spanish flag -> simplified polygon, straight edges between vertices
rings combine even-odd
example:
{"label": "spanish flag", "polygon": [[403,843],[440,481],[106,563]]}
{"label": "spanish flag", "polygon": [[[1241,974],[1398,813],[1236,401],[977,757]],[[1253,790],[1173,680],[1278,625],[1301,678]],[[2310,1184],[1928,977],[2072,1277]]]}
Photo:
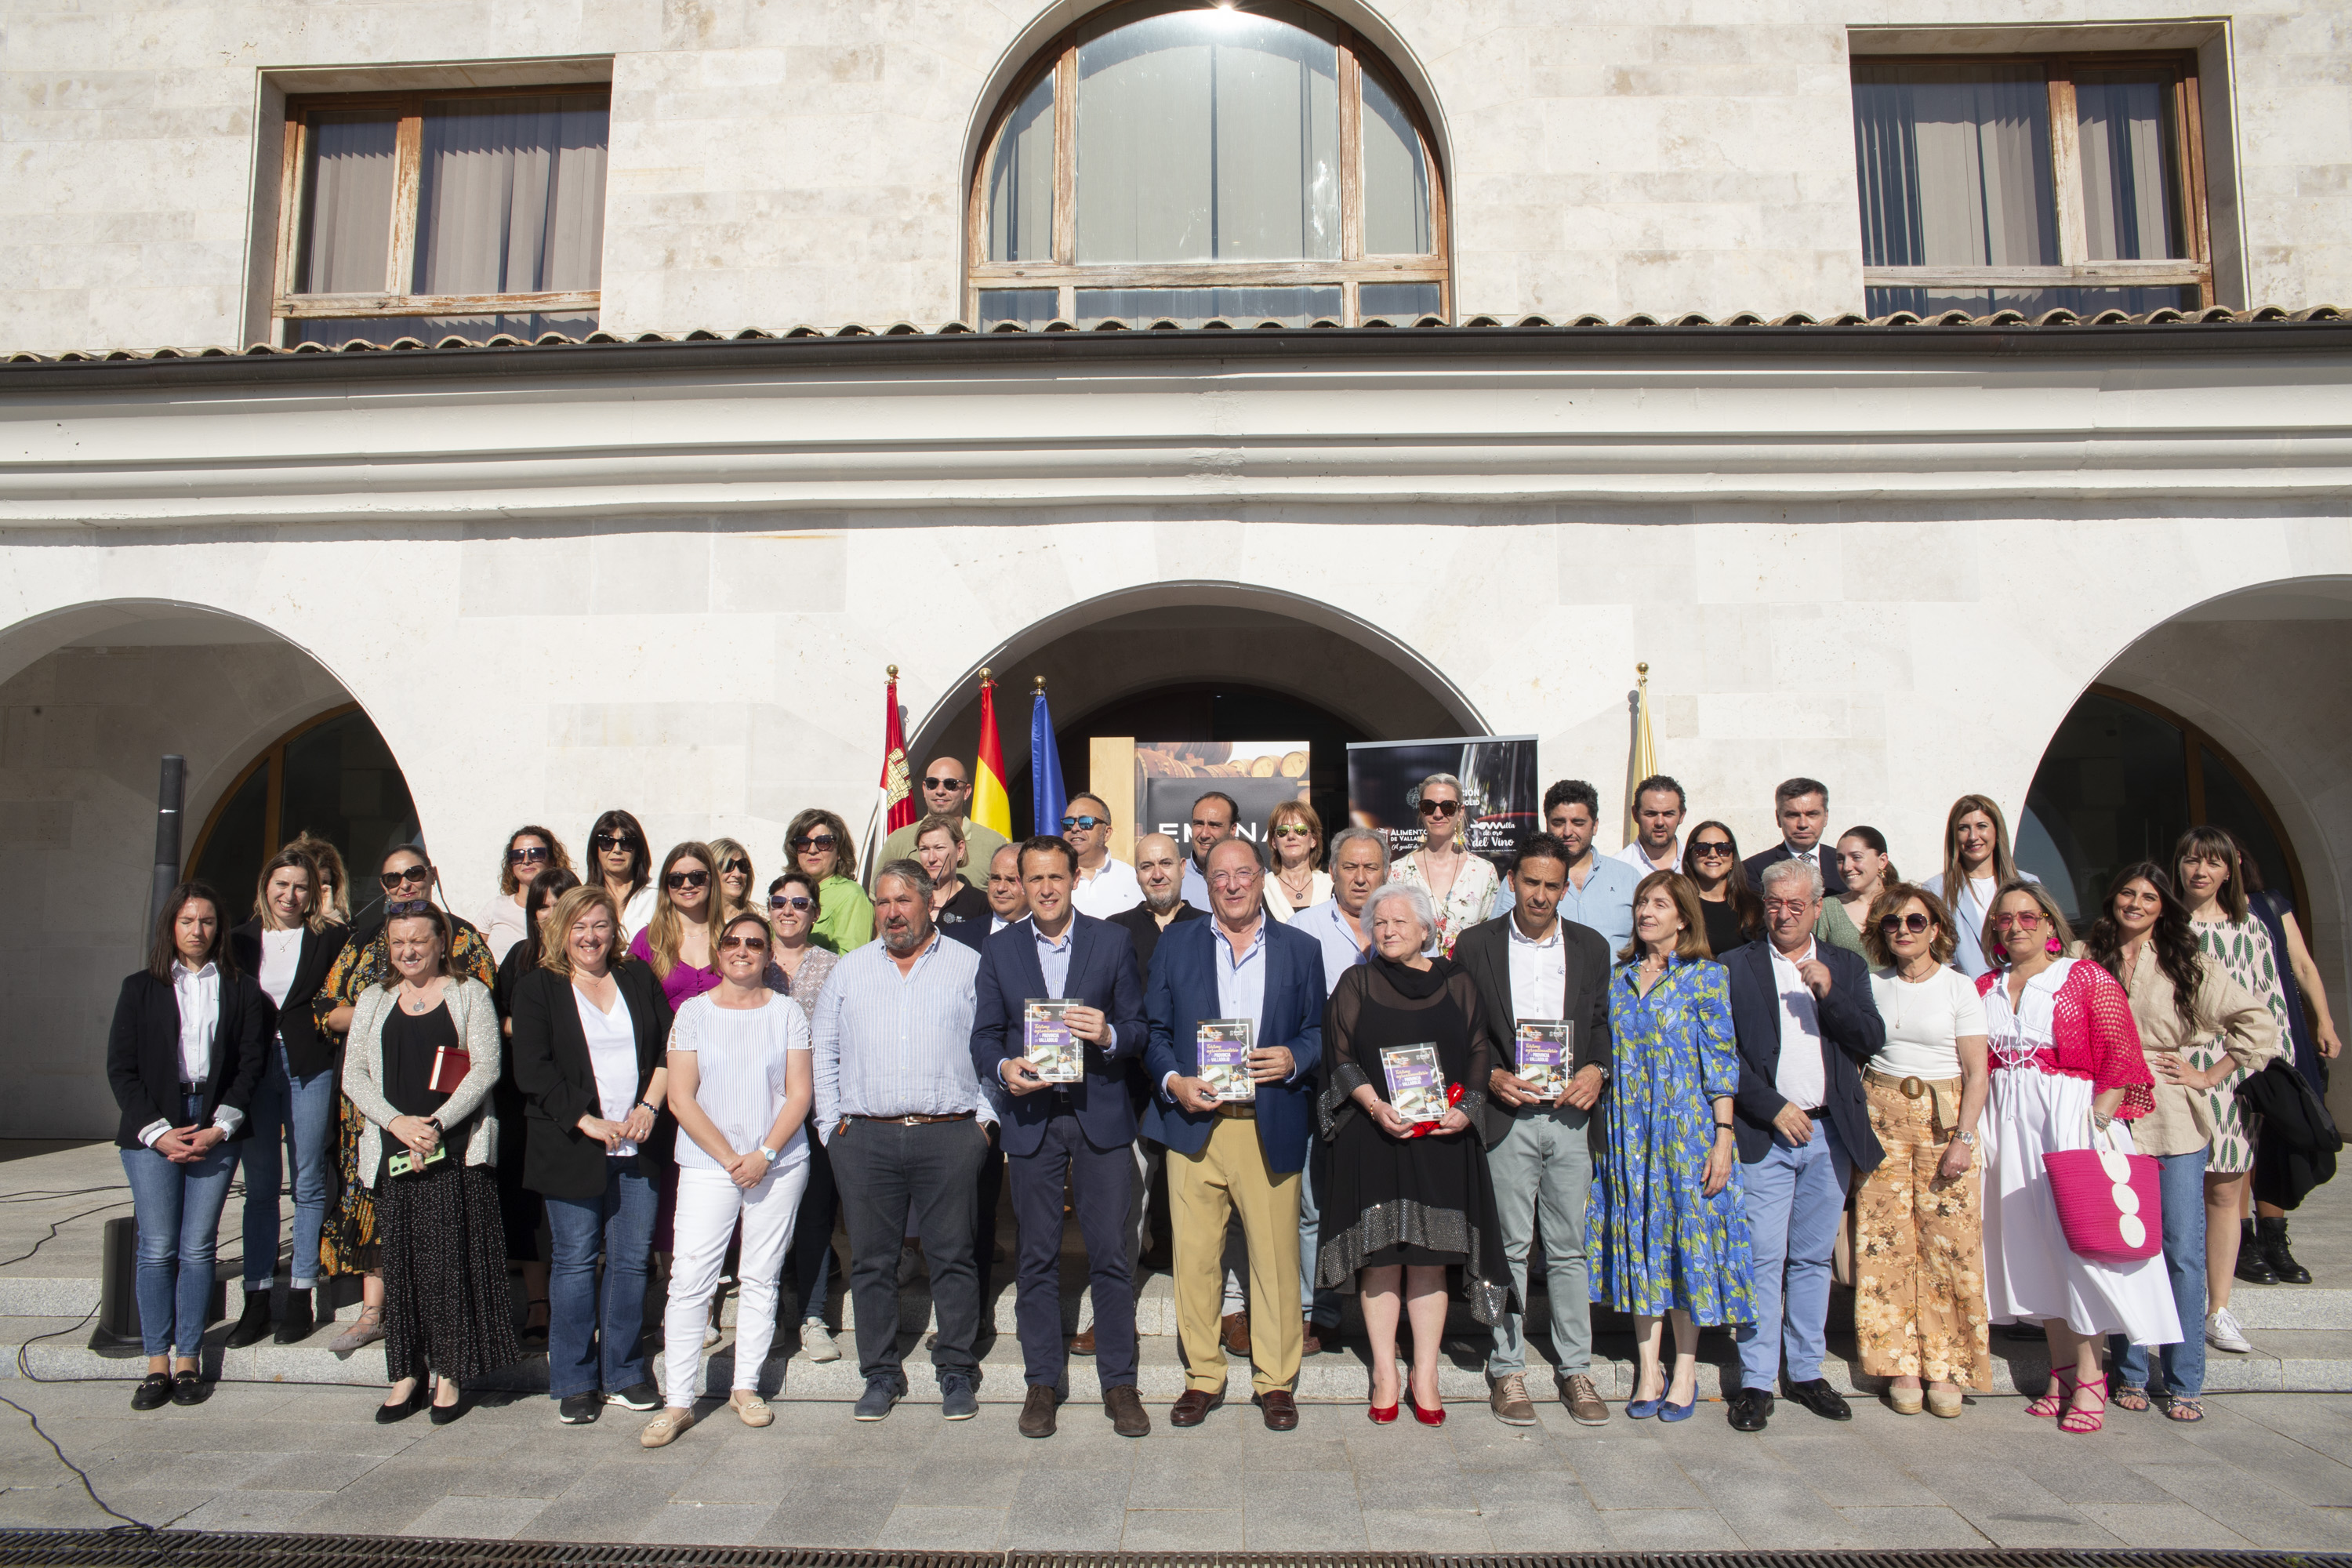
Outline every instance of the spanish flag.
{"label": "spanish flag", "polygon": [[1010,839],[1013,834],[1009,800],[1004,782],[1005,768],[993,703],[993,681],[985,668],[982,673],[980,732],[977,761],[970,814],[971,820]]}

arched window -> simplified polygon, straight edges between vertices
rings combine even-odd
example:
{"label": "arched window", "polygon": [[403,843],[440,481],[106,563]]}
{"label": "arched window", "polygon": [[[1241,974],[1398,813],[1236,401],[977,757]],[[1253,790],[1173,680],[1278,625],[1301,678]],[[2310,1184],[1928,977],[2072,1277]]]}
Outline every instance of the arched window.
{"label": "arched window", "polygon": [[2214,825],[2229,831],[2255,862],[2265,887],[2289,896],[2299,911],[2309,909],[2300,864],[2276,812],[2252,778],[2219,743],[2189,721],[2136,694],[2096,684],[2080,699],[2052,739],[2033,778],[2024,819],[2016,827],[2016,859],[2052,888],[2069,919],[2085,926],[2096,916],[2115,872],[2143,858],[2168,866],[2177,838],[2191,826]]}
{"label": "arched window", "polygon": [[335,844],[354,880],[351,900],[355,909],[375,898],[374,872],[384,852],[418,837],[419,828],[410,794],[398,765],[374,725],[356,704],[344,704],[295,727],[255,757],[214,807],[187,859],[187,875],[211,882],[228,904],[231,924],[246,920],[261,863],[285,843],[305,830]]}
{"label": "arched window", "polygon": [[1008,94],[983,144],[970,195],[968,320],[1041,327],[1052,321],[1202,323],[1412,321],[1449,313],[1443,182],[1419,109],[1391,70],[1349,29],[1323,13],[1279,0],[1241,5],[1177,5],[1143,0],[1099,13],[1055,40]]}

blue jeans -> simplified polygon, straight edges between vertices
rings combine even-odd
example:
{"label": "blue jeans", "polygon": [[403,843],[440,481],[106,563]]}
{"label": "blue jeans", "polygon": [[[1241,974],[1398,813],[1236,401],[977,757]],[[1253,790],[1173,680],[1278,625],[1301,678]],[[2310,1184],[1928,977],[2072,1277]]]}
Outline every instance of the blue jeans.
{"label": "blue jeans", "polygon": [[[2155,1157],[2158,1165],[2164,1260],[2182,1331],[2179,1342],[2158,1347],[2163,1387],[2176,1396],[2200,1396],[2207,1352],[2203,1331],[2206,1305],[2206,1217],[2203,1180],[2210,1150],[2202,1148],[2187,1153]],[[2118,1334],[2111,1337],[2112,1358],[2118,1386],[2151,1387],[2148,1350]]]}
{"label": "blue jeans", "polygon": [[283,1041],[277,1041],[247,1111],[251,1135],[241,1151],[246,1188],[243,1219],[244,1289],[267,1290],[273,1287],[280,1212],[279,1200],[285,1148],[291,1147],[295,1214],[291,1242],[290,1284],[297,1290],[310,1289],[316,1284],[336,1125],[334,1072],[326,1068],[306,1079],[293,1073]]}
{"label": "blue jeans", "polygon": [[[152,1357],[173,1353],[194,1359],[201,1351],[214,1273],[218,1226],[236,1159],[235,1145],[223,1142],[195,1163],[182,1164],[147,1148],[121,1150],[121,1161],[133,1194],[137,1237],[136,1293],[145,1353]],[[192,1096],[184,1109],[183,1126],[197,1121],[202,1116],[202,1099]]]}
{"label": "blue jeans", "polygon": [[1750,1232],[1754,1321],[1737,1331],[1744,1387],[1776,1391],[1784,1357],[1790,1384],[1818,1380],[1825,1350],[1825,1323],[1836,1229],[1843,1217],[1850,1162],[1826,1117],[1817,1117],[1811,1142],[1798,1147],[1776,1131],[1772,1146],[1762,1160],[1741,1166]]}
{"label": "blue jeans", "polygon": [[[550,1285],[550,1393],[558,1400],[578,1394],[625,1390],[649,1379],[642,1346],[645,1296],[657,1194],[637,1157],[606,1159],[606,1187],[599,1197],[584,1200],[548,1196],[546,1203],[552,1248]],[[600,1256],[604,1264],[600,1292],[597,1263]]]}

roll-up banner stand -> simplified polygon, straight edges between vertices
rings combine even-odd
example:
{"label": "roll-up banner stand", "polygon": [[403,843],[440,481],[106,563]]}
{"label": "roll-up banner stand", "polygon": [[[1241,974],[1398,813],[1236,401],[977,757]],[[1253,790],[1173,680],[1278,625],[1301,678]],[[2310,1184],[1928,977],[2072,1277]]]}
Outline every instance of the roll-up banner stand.
{"label": "roll-up banner stand", "polygon": [[1413,800],[1420,783],[1433,774],[1449,774],[1460,780],[1465,847],[1507,871],[1521,840],[1540,829],[1537,738],[1535,735],[1462,737],[1349,744],[1348,770],[1350,825],[1381,831],[1392,859],[1421,847],[1423,832]]}

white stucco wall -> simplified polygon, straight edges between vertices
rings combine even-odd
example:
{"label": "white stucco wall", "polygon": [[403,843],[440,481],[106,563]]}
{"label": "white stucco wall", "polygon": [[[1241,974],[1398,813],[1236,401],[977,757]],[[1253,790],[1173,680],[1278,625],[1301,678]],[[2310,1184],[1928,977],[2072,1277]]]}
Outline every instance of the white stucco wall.
{"label": "white stucco wall", "polygon": [[[604,325],[617,331],[942,321],[960,316],[964,163],[995,84],[1035,42],[1083,6],[976,6],[933,0],[859,8],[784,0],[684,0],[659,7],[603,0],[432,0],[397,6],[124,1],[59,10],[40,0],[0,0],[0,157],[1,348],[47,349],[247,342],[274,234],[276,96],[285,85],[364,86],[362,72],[446,61],[609,58],[614,110],[604,275]],[[2201,47],[2226,299],[2295,305],[2352,301],[2352,37],[2326,4],[2255,0],[2221,18],[2191,0],[1993,0],[1964,6],[1895,0],[1700,0],[1667,11],[1626,0],[1568,7],[1334,0],[1340,14],[1391,45],[1401,68],[1425,89],[1449,164],[1458,315],[1835,312],[1862,308],[1848,63],[1856,30],[1908,26],[1907,48]],[[399,79],[488,80],[478,63]]]}

